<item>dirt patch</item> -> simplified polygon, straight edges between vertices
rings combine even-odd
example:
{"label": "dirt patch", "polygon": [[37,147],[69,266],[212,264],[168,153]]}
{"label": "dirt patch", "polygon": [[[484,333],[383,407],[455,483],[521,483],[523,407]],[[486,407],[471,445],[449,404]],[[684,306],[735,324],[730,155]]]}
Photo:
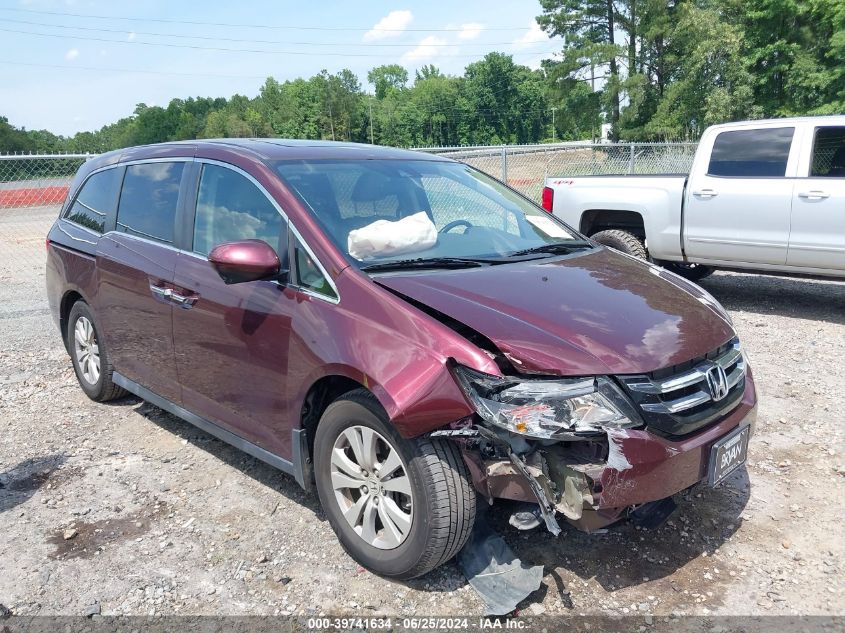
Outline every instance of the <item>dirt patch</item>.
{"label": "dirt patch", "polygon": [[159,502],[125,515],[92,522],[76,521],[65,527],[58,530],[45,540],[55,546],[55,551],[49,556],[53,559],[58,560],[80,558],[89,558],[98,554],[106,547],[137,538],[147,533],[157,518],[165,513],[166,504]]}

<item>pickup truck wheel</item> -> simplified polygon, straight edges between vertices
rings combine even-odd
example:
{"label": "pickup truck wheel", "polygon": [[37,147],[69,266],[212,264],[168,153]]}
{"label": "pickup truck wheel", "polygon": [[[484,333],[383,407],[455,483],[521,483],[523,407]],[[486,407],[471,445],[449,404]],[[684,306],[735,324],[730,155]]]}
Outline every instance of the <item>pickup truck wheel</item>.
{"label": "pickup truck wheel", "polygon": [[99,402],[109,401],[126,395],[126,391],[112,382],[113,370],[104,341],[100,335],[92,312],[87,304],[80,300],[73,305],[68,316],[67,337],[67,347],[70,352],[74,368],[79,384],[88,397]]}
{"label": "pickup truck wheel", "polygon": [[714,268],[709,266],[691,263],[664,262],[660,264],[668,270],[694,282],[705,278],[715,272]]}
{"label": "pickup truck wheel", "polygon": [[591,235],[592,239],[604,245],[615,249],[627,254],[644,260],[648,259],[647,251],[642,241],[634,235],[626,231],[620,230],[605,230]]}
{"label": "pickup truck wheel", "polygon": [[358,563],[380,575],[407,580],[422,575],[450,560],[468,540],[475,521],[476,494],[458,447],[450,441],[423,438],[405,439],[394,428],[380,404],[370,392],[361,389],[346,394],[328,407],[317,426],[314,449],[314,463],[317,492],[328,519],[344,548]]}

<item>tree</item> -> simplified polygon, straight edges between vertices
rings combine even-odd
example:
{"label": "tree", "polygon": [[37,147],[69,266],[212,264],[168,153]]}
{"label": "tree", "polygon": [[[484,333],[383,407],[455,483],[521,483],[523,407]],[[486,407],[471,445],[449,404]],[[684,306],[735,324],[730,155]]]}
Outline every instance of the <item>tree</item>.
{"label": "tree", "polygon": [[[557,71],[563,76],[570,78],[583,78],[588,68],[592,73],[597,68],[607,67],[608,74],[605,78],[604,97],[609,108],[612,139],[617,140],[620,115],[620,80],[618,59],[622,49],[616,43],[616,29],[625,25],[617,22],[617,9],[614,0],[539,0],[544,13],[537,17],[538,24],[552,36],[564,37],[563,60]],[[634,41],[634,35],[629,33],[629,43]],[[635,19],[628,24],[633,25]]]}
{"label": "tree", "polygon": [[4,152],[15,152],[32,151],[32,146],[25,132],[10,125],[7,118],[0,116],[0,149]]}
{"label": "tree", "polygon": [[400,91],[405,88],[408,81],[408,73],[406,69],[397,64],[390,64],[376,67],[369,71],[367,77],[369,82],[374,85],[376,98],[380,100],[384,99],[389,91]]}
{"label": "tree", "polygon": [[749,70],[754,76],[755,101],[765,116],[787,116],[809,112],[826,113],[841,113],[843,80],[845,76],[842,61],[845,50],[845,3],[841,0],[723,0],[728,20],[742,26],[745,35],[744,52]]}
{"label": "tree", "polygon": [[533,71],[526,67],[515,64],[511,56],[500,53],[489,53],[483,60],[469,64],[466,68],[460,103],[464,110],[459,123],[461,142],[472,143],[524,143],[538,140],[543,137],[544,119],[548,111],[545,77],[541,71]]}
{"label": "tree", "polygon": [[763,112],[754,104],[753,79],[743,55],[743,31],[739,26],[726,23],[717,10],[697,7],[691,1],[680,6],[667,53],[667,64],[671,69],[672,81],[665,89],[653,116],[644,127],[648,137],[679,138],[697,138],[707,126],[724,121],[759,117]]}
{"label": "tree", "polygon": [[139,103],[132,114],[99,129],[64,138],[43,130],[18,129],[0,116],[0,151],[55,151],[98,152],[138,144],[203,137],[260,136],[367,141],[399,146],[530,143],[552,138],[564,140],[596,138],[603,122],[612,122],[611,137],[632,140],[694,140],[708,124],[737,119],[806,114],[842,114],[845,107],[845,0],[540,0],[541,14],[536,20],[547,33],[564,37],[562,55],[534,70],[514,63],[512,56],[494,52],[467,66],[461,76],[447,76],[430,63],[416,70],[414,83],[409,85],[407,69],[395,63],[374,67],[366,76],[375,88],[374,96],[363,91],[358,77],[348,69],[280,82],[269,76],[254,99],[241,95],[174,99],[164,108]]}
{"label": "tree", "polygon": [[432,64],[428,64],[423,66],[415,71],[415,81],[419,81],[427,79],[442,77],[444,76],[439,69]]}

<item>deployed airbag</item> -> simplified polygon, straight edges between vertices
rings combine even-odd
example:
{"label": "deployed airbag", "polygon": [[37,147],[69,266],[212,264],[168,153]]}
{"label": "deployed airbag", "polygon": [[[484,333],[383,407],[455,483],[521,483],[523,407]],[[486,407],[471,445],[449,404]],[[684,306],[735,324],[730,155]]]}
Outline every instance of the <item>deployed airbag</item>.
{"label": "deployed airbag", "polygon": [[379,220],[359,229],[352,230],[348,236],[348,253],[357,259],[362,260],[373,257],[380,257],[425,251],[433,247],[437,242],[437,230],[434,224],[425,212],[420,212],[396,221]]}

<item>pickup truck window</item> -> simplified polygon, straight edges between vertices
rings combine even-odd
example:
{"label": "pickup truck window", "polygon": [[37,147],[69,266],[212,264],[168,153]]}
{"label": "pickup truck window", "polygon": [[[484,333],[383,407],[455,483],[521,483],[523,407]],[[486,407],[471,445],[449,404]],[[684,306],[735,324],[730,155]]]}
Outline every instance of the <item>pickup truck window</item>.
{"label": "pickup truck window", "polygon": [[845,127],[821,127],[816,129],[813,149],[812,167],[810,177],[845,177]]}
{"label": "pickup truck window", "polygon": [[784,177],[794,132],[793,126],[783,128],[767,128],[751,130],[739,130],[720,132],[715,140],[708,169],[708,175],[732,177]]}

